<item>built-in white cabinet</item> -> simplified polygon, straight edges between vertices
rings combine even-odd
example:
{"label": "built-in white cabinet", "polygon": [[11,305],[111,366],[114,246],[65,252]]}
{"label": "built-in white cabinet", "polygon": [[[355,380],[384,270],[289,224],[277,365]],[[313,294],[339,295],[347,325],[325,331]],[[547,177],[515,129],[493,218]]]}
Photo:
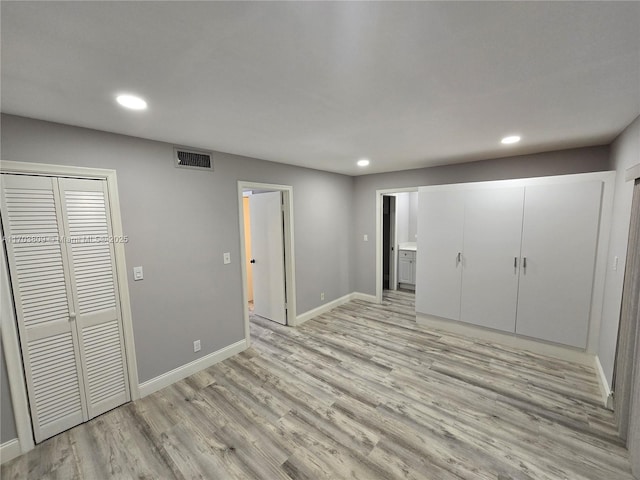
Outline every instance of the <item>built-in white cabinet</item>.
{"label": "built-in white cabinet", "polygon": [[588,328],[601,206],[602,182],[593,181],[561,185],[539,185],[526,187],[521,257],[523,262],[520,271],[516,333],[581,348],[585,347],[588,335]]}
{"label": "built-in white cabinet", "polygon": [[465,192],[441,189],[430,189],[425,187],[419,189],[418,226],[418,250],[420,254],[417,258],[416,285],[416,311],[450,319],[460,320],[460,295],[462,283],[462,262]]}
{"label": "built-in white cabinet", "polygon": [[467,191],[465,195],[465,214],[462,256],[462,287],[460,320],[491,328],[513,332],[515,328],[519,272],[519,263],[523,213],[524,187],[499,187]]}
{"label": "built-in white cabinet", "polygon": [[592,177],[572,176],[569,180],[559,182],[557,178],[496,182],[419,188],[418,248],[421,253],[417,263],[416,312],[581,348],[587,346],[604,182]]}
{"label": "built-in white cabinet", "polygon": [[398,281],[402,286],[406,286],[410,288],[415,285],[416,279],[416,252],[408,250],[399,250],[398,271]]}

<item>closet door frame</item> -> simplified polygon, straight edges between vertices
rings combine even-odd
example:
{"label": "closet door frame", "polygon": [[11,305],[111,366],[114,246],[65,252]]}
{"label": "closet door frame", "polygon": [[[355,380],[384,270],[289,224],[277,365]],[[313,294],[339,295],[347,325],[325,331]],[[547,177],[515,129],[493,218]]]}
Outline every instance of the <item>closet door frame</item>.
{"label": "closet door frame", "polygon": [[[17,432],[21,452],[25,453],[34,448],[33,425],[28,406],[28,396],[23,371],[23,365],[10,283],[3,244],[1,265],[2,287],[0,292],[2,304],[1,317],[2,346],[5,357]],[[106,181],[111,217],[113,237],[124,236],[121,220],[116,171],[114,170],[20,162],[0,160],[0,171],[4,173],[101,180]],[[124,243],[113,243],[114,248],[117,280],[125,348],[125,352],[130,392],[132,401],[140,398],[131,310],[125,254]]]}

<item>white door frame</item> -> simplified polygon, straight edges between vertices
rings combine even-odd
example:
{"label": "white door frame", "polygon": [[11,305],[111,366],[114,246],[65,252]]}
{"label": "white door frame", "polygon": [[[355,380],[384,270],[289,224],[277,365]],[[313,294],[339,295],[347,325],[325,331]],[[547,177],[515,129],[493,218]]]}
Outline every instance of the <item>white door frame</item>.
{"label": "white door frame", "polygon": [[376,277],[376,303],[382,303],[382,296],[383,290],[382,286],[383,272],[382,264],[383,236],[382,228],[383,222],[383,196],[392,194],[406,192],[417,192],[419,187],[394,188],[376,190]]}
{"label": "white door frame", "polygon": [[[1,294],[2,307],[0,320],[3,351],[5,358],[17,432],[21,452],[25,453],[34,448],[32,421],[28,408],[28,399],[25,381],[23,374],[22,356],[19,342],[13,300],[5,257],[6,253],[3,241],[0,266],[2,278]],[[20,162],[0,160],[0,172],[5,173],[53,176],[105,180],[107,184],[111,215],[113,237],[123,236],[116,172],[114,170]],[[125,255],[124,243],[114,243],[117,282],[120,299],[128,377],[132,401],[140,398],[136,357]]]}
{"label": "white door frame", "polygon": [[244,318],[245,335],[247,346],[250,346],[250,330],[248,300],[248,290],[246,266],[245,236],[243,198],[243,190],[257,190],[278,191],[282,192],[284,224],[284,251],[286,292],[287,316],[287,325],[296,326],[296,298],[294,236],[293,201],[293,186],[270,184],[247,181],[238,181],[238,208],[239,220],[241,269],[242,281],[242,295]]}

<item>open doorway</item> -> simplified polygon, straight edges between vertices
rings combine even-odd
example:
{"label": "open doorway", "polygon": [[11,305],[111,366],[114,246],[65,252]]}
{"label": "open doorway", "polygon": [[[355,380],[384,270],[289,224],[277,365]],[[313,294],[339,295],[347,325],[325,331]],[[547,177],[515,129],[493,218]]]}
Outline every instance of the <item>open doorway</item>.
{"label": "open doorway", "polygon": [[287,186],[242,182],[238,182],[240,207],[239,213],[241,240],[241,257],[243,284],[243,298],[245,317],[245,332],[248,339],[250,317],[254,315],[285,325],[295,325],[295,292],[293,242],[292,187]]}
{"label": "open doorway", "polygon": [[396,207],[396,199],[394,195],[384,195],[383,198],[383,258],[382,262],[383,268],[383,289],[389,289],[394,290],[397,288],[396,275],[396,262],[397,258],[396,253],[396,221],[395,217]]}
{"label": "open doorway", "polygon": [[415,291],[415,270],[417,251],[417,236],[418,198],[417,187],[379,190],[376,193],[376,294],[377,302],[382,302],[384,290],[401,290],[409,292]]}

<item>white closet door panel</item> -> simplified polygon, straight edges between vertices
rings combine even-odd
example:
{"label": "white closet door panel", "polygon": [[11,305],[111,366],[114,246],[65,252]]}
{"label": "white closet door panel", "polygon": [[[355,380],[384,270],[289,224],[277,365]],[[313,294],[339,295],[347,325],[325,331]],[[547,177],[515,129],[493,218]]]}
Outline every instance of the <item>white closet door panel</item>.
{"label": "white closet door panel", "polygon": [[71,332],[67,331],[54,336],[28,342],[27,350],[30,361],[30,381],[33,385],[31,400],[37,413],[37,421],[36,431],[40,430],[40,435],[44,439],[63,431],[72,426],[82,422],[84,418],[80,391],[81,387],[78,380],[74,341]]}
{"label": "white closet door panel", "polygon": [[465,191],[430,190],[423,186],[419,191],[417,256],[416,279],[416,312],[457,320],[460,318],[460,298],[462,274],[462,266],[458,260],[463,248],[464,202]]}
{"label": "white closet door panel", "polygon": [[461,313],[460,320],[485,327],[515,333],[518,282],[518,271],[520,252],[524,194],[524,186],[510,188],[496,188],[468,191],[465,200],[465,213]]}
{"label": "white closet door panel", "polygon": [[125,368],[121,345],[121,330],[117,319],[83,328],[83,342],[85,358],[85,369],[87,373],[87,386],[89,397],[89,404],[94,411],[102,413],[115,407],[127,401],[128,397],[128,388],[124,374]]}
{"label": "white closet door panel", "polygon": [[526,268],[521,268],[520,279],[516,333],[584,349],[587,343],[602,190],[602,182],[592,181],[572,184],[527,186],[525,190],[525,202],[522,247],[522,256],[526,261]]}
{"label": "white closet door panel", "polygon": [[83,398],[83,386],[79,362],[79,350],[75,328],[70,319],[71,292],[69,286],[69,273],[64,261],[64,256],[58,226],[61,222],[60,201],[55,178],[2,174],[2,215],[16,308],[31,411],[36,441],[41,441],[87,419],[86,407]]}
{"label": "white closet door panel", "polygon": [[129,400],[129,393],[121,318],[115,273],[115,257],[113,248],[109,206],[105,182],[96,180],[60,179],[59,184],[64,207],[63,212],[65,231],[70,240],[67,247],[71,261],[71,281],[74,293],[74,306],[76,310],[85,385],[89,417],[92,418]]}

